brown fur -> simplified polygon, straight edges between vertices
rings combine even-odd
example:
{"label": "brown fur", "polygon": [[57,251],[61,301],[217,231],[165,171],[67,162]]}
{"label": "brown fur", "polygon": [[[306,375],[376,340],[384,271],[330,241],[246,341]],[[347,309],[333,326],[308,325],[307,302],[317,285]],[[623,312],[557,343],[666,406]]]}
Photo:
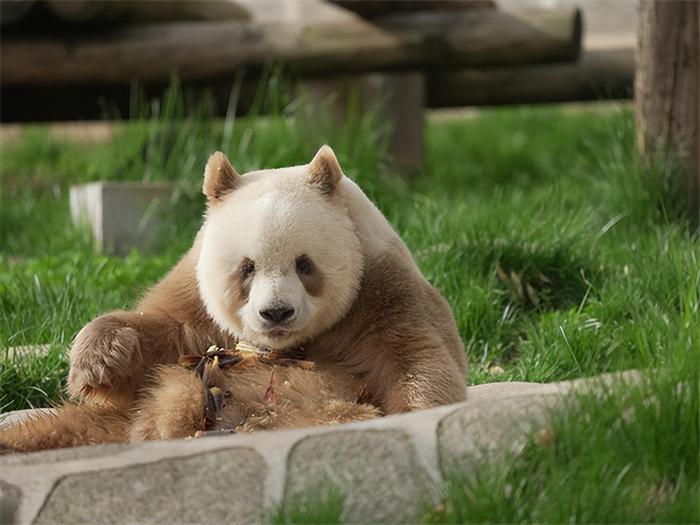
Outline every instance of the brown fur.
{"label": "brown fur", "polygon": [[327,146],[323,146],[312,160],[309,166],[310,175],[308,179],[308,184],[317,188],[323,195],[331,195],[344,175],[332,150]]}
{"label": "brown fur", "polygon": [[[305,345],[310,359],[335,363],[352,373],[365,376],[374,402],[388,413],[424,408],[461,400],[465,395],[465,359],[461,342],[448,303],[425,281],[412,282],[406,278],[414,270],[397,255],[389,252],[381,260],[367,261],[360,294],[350,312],[333,328]],[[197,291],[194,273],[197,243],[172,271],[150,291],[134,312],[117,312],[100,317],[88,324],[78,335],[71,350],[70,391],[75,396],[100,397],[119,407],[133,401],[148,371],[158,364],[174,363],[181,354],[198,354],[212,344],[230,348],[234,341],[220,331],[206,313]]]}
{"label": "brown fur", "polygon": [[[258,429],[290,428],[352,421],[458,401],[465,397],[464,358],[449,307],[444,299],[426,283],[420,286],[405,286],[406,273],[413,271],[399,256],[390,252],[382,258],[368,263],[359,296],[349,313],[333,328],[306,345],[307,357],[317,362],[317,370],[275,367],[276,402],[271,405],[264,398],[272,367],[268,364],[226,373],[226,388],[230,393],[216,426],[246,432]],[[98,391],[107,397],[119,410],[101,405],[64,406],[57,416],[42,416],[38,420],[0,431],[0,442],[23,451],[104,442],[183,438],[204,429],[204,402],[202,384],[194,374],[176,366],[150,368],[155,378],[142,392],[135,413],[130,414],[124,399],[133,397],[115,389],[143,382],[147,370],[135,370],[133,364],[156,363],[159,358],[173,360],[181,353],[199,353],[209,342],[226,339],[204,319],[194,316],[187,322],[181,299],[199,297],[176,286],[168,279],[186,276],[184,263],[193,258],[189,255],[140,303],[154,308],[158,299],[171,306],[172,316],[164,317],[155,309],[140,315],[120,312],[99,318],[91,323],[109,321],[106,337],[115,338],[113,324],[118,320],[129,322],[127,328],[138,329],[141,336],[132,366],[123,372],[132,371],[131,383],[111,380],[112,396],[106,387],[79,390],[95,401]],[[370,405],[355,403],[361,385],[367,385]],[[166,331],[165,320],[171,320],[173,329],[182,338],[174,341]],[[172,292],[177,294],[152,297],[155,292]],[[123,354],[118,356],[110,363],[124,363]],[[141,340],[162,343],[148,347]],[[193,312],[201,311],[202,306],[196,303]],[[86,377],[72,373],[70,379]],[[124,341],[120,339],[118,348],[124,348]],[[200,331],[209,325],[211,332]],[[192,277],[181,282],[194,282]],[[107,361],[102,357],[95,362]]]}
{"label": "brown fur", "polygon": [[381,259],[367,262],[359,296],[348,314],[331,330],[320,336],[306,347],[311,360],[322,356],[334,359],[347,370],[363,377],[367,384],[372,401],[388,413],[407,411],[463,400],[466,394],[465,377],[466,362],[462,344],[449,306],[442,296],[426,282],[417,283],[406,280],[413,270],[395,252],[389,252]]}
{"label": "brown fur", "polygon": [[90,405],[66,405],[55,410],[55,412],[41,414],[8,426],[0,427],[0,447],[5,447],[14,452],[30,452],[53,448],[62,448],[101,443],[122,443],[126,441],[130,421],[124,411],[108,406],[96,404]]}
{"label": "brown fur", "polygon": [[154,439],[175,439],[194,435],[196,431],[205,429],[204,412],[204,398],[202,382],[194,374],[180,367],[170,366],[157,369],[153,383],[144,391],[134,413],[133,420],[129,433],[130,440],[135,441]]}
{"label": "brown fur", "polygon": [[[37,451],[52,448],[61,448],[100,443],[117,443],[161,439],[176,439],[194,436],[196,432],[205,430],[204,390],[202,382],[194,373],[177,366],[157,367],[152,378],[133,410],[97,404],[66,405],[49,414],[42,414],[29,420],[0,428],[0,453]],[[334,424],[374,418],[382,414],[375,406],[356,402],[360,381],[337,368],[329,367],[313,370],[259,364],[255,367],[224,371],[221,384],[226,393],[223,406],[218,412],[214,430],[223,429],[244,432]]]}
{"label": "brown fur", "polygon": [[214,204],[239,185],[239,175],[230,163],[226,156],[220,152],[212,154],[205,168],[205,175],[202,191],[207,197],[210,205]]}
{"label": "brown fur", "polygon": [[[231,429],[237,432],[249,432],[261,429],[291,428],[347,422],[376,417],[381,414],[376,407],[355,403],[360,381],[336,369],[309,370],[261,364],[254,367],[224,371],[223,387],[226,392],[223,407],[218,413],[214,429]],[[131,441],[180,438],[194,435],[197,430],[204,430],[204,402],[202,384],[194,374],[178,367],[164,367],[158,372],[155,384],[147,390],[134,417],[134,422],[130,432]],[[266,400],[266,393],[272,383],[273,400]]]}
{"label": "brown fur", "polygon": [[[245,430],[287,427],[360,419],[461,401],[466,396],[466,359],[452,313],[445,299],[424,280],[399,241],[380,256],[366,259],[360,292],[349,312],[328,330],[304,344],[308,358],[318,363],[318,371],[278,369],[279,395],[275,407],[261,398],[270,376],[264,366],[238,372],[227,387],[232,392],[222,415],[222,424]],[[128,430],[132,440],[180,437],[190,435],[203,426],[203,393],[197,379],[177,367],[156,367],[174,363],[183,354],[199,354],[212,344],[230,349],[234,339],[221,331],[209,316],[200,297],[195,274],[200,247],[199,235],[190,251],[139,303],[132,312],[118,311],[96,318],[80,331],[71,348],[68,388],[72,396],[97,407],[63,407],[61,414],[79,413],[76,428],[68,417],[40,420],[61,429],[45,440],[18,429],[0,431],[0,441],[13,446],[24,438],[46,447],[95,442],[98,436],[115,439],[105,434],[81,434],[81,429],[92,416],[98,421],[115,421],[114,435],[123,437]],[[212,206],[237,184],[235,169],[227,170],[225,158],[212,158],[206,170],[204,189]],[[333,153],[321,149],[310,165],[310,180],[323,193],[333,193],[342,174]],[[366,385],[369,405],[356,405],[353,396],[360,384]],[[241,282],[239,300],[244,300],[245,282]],[[155,380],[144,390],[148,376],[155,375]],[[137,406],[135,416],[128,412]]]}
{"label": "brown fur", "polygon": [[72,397],[103,401],[122,408],[132,404],[148,373],[155,365],[175,363],[180,355],[198,354],[213,344],[223,347],[232,347],[234,340],[219,330],[208,315],[198,293],[195,272],[198,243],[195,239],[195,245],[183,258],[137,305],[132,312],[118,311],[103,315],[87,324],[76,337],[70,351],[70,369],[68,381],[68,390]]}

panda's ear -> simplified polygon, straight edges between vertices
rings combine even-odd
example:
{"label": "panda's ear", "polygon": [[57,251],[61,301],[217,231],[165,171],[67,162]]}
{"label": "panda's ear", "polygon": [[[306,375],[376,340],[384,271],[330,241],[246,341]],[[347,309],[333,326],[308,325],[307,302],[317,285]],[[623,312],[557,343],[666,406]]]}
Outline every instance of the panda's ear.
{"label": "panda's ear", "polygon": [[205,168],[204,179],[202,191],[207,197],[209,204],[214,204],[219,201],[228,193],[232,191],[240,185],[240,176],[231,164],[224,153],[217,151],[210,156]]}
{"label": "panda's ear", "polygon": [[338,161],[332,149],[328,145],[323,145],[316,154],[309,165],[309,171],[307,183],[318,190],[322,195],[331,195],[342,179],[343,173]]}

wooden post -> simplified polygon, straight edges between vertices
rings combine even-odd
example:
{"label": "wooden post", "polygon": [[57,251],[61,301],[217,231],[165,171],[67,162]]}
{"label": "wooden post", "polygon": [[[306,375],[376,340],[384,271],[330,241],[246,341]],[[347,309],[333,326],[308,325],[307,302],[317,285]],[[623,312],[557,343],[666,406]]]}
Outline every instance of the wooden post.
{"label": "wooden post", "polygon": [[695,211],[696,217],[700,218],[700,163],[699,159],[700,91],[699,57],[700,53],[700,4],[695,0],[641,0],[639,15],[639,36],[638,65],[635,84],[637,142],[640,152],[648,159],[658,159],[660,155],[665,159],[680,163],[687,179],[688,201]]}
{"label": "wooden post", "polygon": [[403,176],[411,176],[422,168],[423,159],[425,88],[425,76],[418,72],[397,72],[395,73],[375,73],[360,75],[343,75],[330,78],[308,79],[301,80],[298,86],[300,100],[304,107],[303,117],[312,122],[322,116],[330,118],[336,127],[342,127],[348,124],[351,110],[361,115],[368,111],[374,111],[381,124],[385,124],[388,135],[388,154],[390,162]]}

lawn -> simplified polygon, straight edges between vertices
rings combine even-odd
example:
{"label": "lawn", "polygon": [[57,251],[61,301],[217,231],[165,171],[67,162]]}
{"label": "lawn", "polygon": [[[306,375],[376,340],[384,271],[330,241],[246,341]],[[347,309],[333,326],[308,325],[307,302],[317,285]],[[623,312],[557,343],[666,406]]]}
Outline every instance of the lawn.
{"label": "lawn", "polygon": [[[647,369],[649,380],[634,388],[612,390],[609,396],[573,399],[568,408],[553,415],[554,442],[544,446],[534,437],[518,456],[506,456],[467,473],[456,470],[444,485],[444,504],[426,509],[425,522],[492,521],[585,522],[698,521],[698,370],[700,366],[700,240],[684,214],[684,203],[673,176],[645,166],[635,157],[633,114],[623,106],[583,112],[554,107],[485,110],[467,118],[429,118],[425,169],[415,180],[401,180],[385,161],[383,133],[372,117],[354,119],[340,131],[323,122],[304,123],[283,110],[275,117],[212,121],[205,108],[184,120],[176,98],[170,97],[154,118],[123,126],[107,144],[80,144],[55,137],[39,126],[2,145],[0,212],[0,411],[47,405],[60,399],[66,370],[66,348],[79,328],[102,311],[128,307],[187,250],[201,219],[204,198],[199,193],[204,162],[211,151],[222,148],[240,172],[308,162],[320,143],[330,142],[349,176],[358,181],[403,236],[427,278],[444,293],[454,310],[470,361],[469,384],[509,380],[550,382],[628,369]],[[162,250],[155,254],[133,252],[123,258],[94,254],[86,230],[70,225],[66,190],[71,183],[96,179],[175,180],[178,188]],[[276,521],[308,521],[310,516],[338,516],[336,494],[327,513],[320,501],[307,513],[298,509],[279,510]],[[39,343],[51,345],[47,356],[14,357],[4,348]]]}

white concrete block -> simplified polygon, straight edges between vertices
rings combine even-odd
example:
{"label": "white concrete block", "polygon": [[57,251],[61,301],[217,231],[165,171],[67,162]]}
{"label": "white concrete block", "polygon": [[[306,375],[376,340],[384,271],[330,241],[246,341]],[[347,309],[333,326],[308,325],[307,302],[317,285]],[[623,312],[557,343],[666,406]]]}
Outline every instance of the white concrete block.
{"label": "white concrete block", "polygon": [[155,183],[99,181],[71,187],[69,196],[71,216],[75,223],[88,223],[94,236],[96,246],[98,250],[117,254],[126,254],[133,248],[147,250],[153,247],[162,229],[164,212],[167,208],[173,187],[172,183],[162,182]]}

